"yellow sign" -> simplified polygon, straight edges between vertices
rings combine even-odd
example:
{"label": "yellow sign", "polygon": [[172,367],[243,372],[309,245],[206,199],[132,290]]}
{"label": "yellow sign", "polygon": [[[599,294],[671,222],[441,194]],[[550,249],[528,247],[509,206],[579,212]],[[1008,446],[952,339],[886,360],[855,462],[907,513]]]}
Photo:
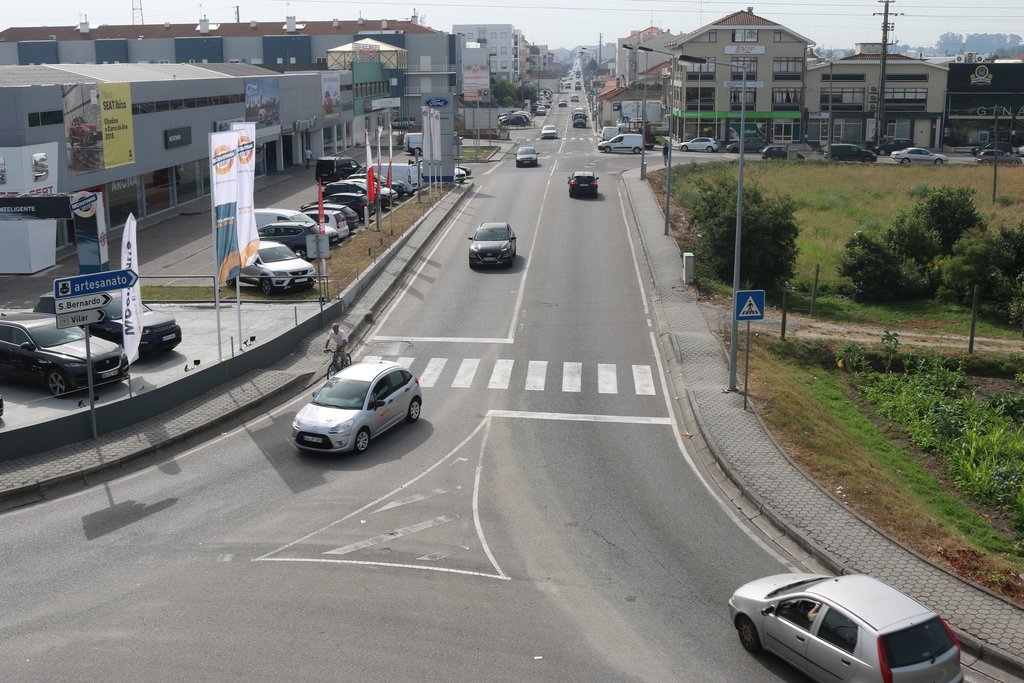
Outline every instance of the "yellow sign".
{"label": "yellow sign", "polygon": [[110,168],[135,163],[132,109],[130,83],[112,83],[99,85],[99,97],[103,151],[103,167]]}

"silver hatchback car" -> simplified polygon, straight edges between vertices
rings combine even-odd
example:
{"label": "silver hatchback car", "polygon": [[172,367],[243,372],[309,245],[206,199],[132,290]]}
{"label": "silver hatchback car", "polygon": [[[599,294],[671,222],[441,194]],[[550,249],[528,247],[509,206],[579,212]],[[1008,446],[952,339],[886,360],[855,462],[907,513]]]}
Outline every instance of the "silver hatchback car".
{"label": "silver hatchback car", "polygon": [[744,648],[751,652],[769,650],[817,681],[861,683],[961,683],[964,679],[960,663],[960,645],[954,633],[938,615],[899,591],[873,578],[862,575],[830,576],[794,573],[770,576],[746,584],[738,589],[729,600],[730,616]]}
{"label": "silver hatchback car", "polygon": [[360,454],[369,447],[371,440],[404,420],[411,423],[419,419],[422,405],[422,396],[418,380],[410,371],[396,362],[352,364],[329,378],[325,385],[314,394],[313,400],[298,412],[292,423],[292,436],[297,447],[304,450],[335,453],[352,450]]}

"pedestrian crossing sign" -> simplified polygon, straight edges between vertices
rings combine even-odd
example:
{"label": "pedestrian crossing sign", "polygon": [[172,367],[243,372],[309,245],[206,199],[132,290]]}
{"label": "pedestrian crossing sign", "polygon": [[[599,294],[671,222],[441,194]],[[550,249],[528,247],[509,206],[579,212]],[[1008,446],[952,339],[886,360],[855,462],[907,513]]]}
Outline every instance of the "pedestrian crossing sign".
{"label": "pedestrian crossing sign", "polygon": [[734,305],[734,319],[738,321],[763,320],[765,316],[765,290],[738,290],[735,292]]}

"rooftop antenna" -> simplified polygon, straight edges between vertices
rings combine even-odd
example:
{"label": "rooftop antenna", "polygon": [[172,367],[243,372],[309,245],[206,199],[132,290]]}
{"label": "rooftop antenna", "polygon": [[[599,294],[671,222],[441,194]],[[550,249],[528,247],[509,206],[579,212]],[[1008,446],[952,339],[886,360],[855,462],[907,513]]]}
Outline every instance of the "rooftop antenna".
{"label": "rooftop antenna", "polygon": [[142,0],[132,0],[132,25],[142,25],[144,22]]}

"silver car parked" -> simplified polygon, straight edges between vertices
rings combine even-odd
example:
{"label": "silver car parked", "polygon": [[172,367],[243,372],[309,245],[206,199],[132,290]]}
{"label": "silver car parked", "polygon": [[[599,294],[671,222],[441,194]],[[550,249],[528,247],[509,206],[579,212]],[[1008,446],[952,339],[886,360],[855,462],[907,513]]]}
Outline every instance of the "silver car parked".
{"label": "silver car parked", "polygon": [[860,683],[961,683],[964,679],[960,664],[960,645],[952,630],[938,615],[899,591],[873,578],[862,575],[827,576],[812,574],[782,574],[763,578],[741,586],[729,600],[730,616],[744,648],[750,652],[759,652],[762,648],[779,656],[816,681]]}
{"label": "silver car parked", "polygon": [[297,447],[304,450],[335,453],[347,451],[364,452],[373,439],[404,420],[411,423],[420,419],[422,396],[418,380],[410,371],[397,363],[383,361],[376,363],[359,363],[351,365],[330,377],[324,386],[314,394],[313,400],[298,412],[292,423],[292,437]]}

